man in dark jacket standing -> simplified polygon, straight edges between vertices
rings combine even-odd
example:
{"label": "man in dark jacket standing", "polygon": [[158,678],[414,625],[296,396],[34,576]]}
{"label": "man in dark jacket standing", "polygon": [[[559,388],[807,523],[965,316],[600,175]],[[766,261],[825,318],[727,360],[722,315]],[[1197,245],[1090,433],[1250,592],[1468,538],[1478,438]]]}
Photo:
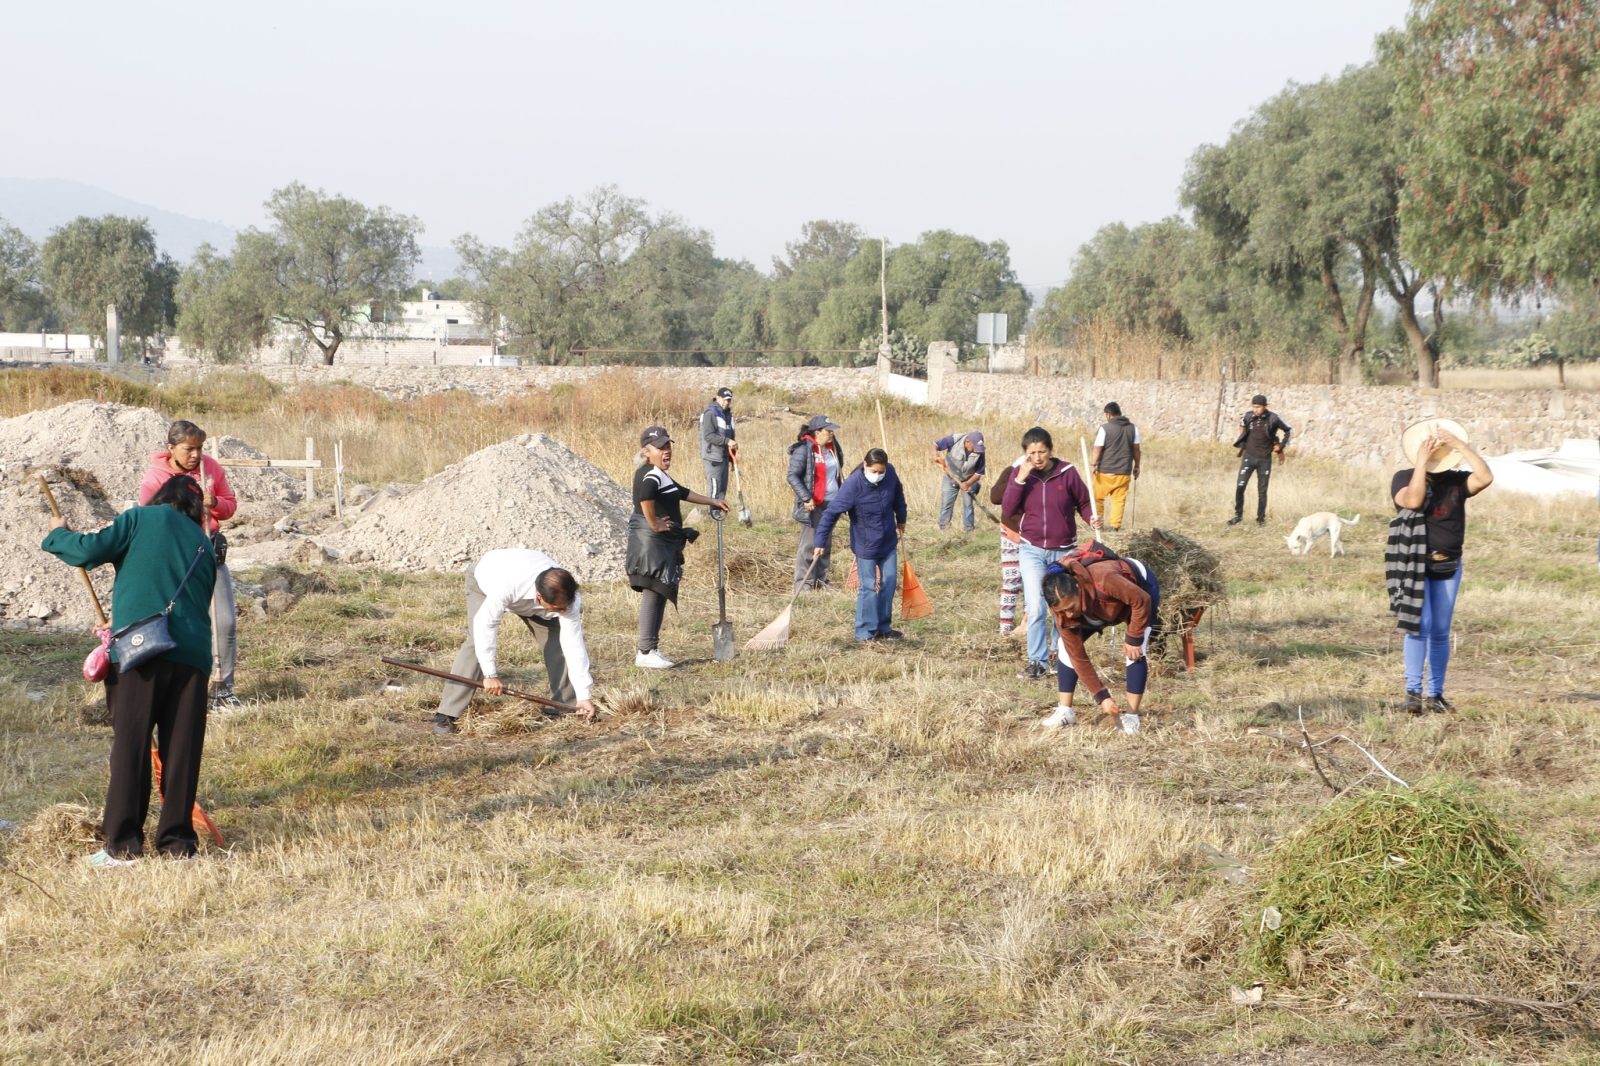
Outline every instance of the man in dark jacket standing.
{"label": "man in dark jacket standing", "polygon": [[1274,412],[1268,411],[1266,395],[1258,394],[1252,398],[1252,409],[1241,416],[1241,431],[1234,443],[1241,460],[1236,487],[1234,515],[1227,524],[1235,525],[1242,522],[1246,485],[1253,471],[1257,479],[1257,526],[1265,525],[1268,490],[1274,454],[1281,457],[1290,440],[1292,429]]}
{"label": "man in dark jacket standing", "polygon": [[729,475],[729,457],[736,454],[738,449],[731,409],[733,394],[729,387],[718,388],[712,402],[702,414],[700,421],[701,457],[705,467],[707,482],[706,496],[715,499],[725,498]]}

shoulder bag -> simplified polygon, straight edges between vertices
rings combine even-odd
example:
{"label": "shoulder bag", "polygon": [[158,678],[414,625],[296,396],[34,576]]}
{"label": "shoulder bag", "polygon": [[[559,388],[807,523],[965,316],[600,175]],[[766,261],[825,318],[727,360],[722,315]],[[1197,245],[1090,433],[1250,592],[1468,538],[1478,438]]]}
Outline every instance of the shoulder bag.
{"label": "shoulder bag", "polygon": [[118,674],[125,673],[150,659],[175,649],[177,644],[170,635],[168,618],[178,597],[206,548],[204,542],[197,547],[195,557],[164,611],[129,624],[111,634],[110,652],[118,667]]}

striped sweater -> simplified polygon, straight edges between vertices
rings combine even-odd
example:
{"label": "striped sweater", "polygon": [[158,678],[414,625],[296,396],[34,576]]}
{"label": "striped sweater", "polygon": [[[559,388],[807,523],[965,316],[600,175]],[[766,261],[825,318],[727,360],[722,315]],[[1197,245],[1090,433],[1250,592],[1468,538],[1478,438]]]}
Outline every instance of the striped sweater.
{"label": "striped sweater", "polygon": [[1401,509],[1389,525],[1385,553],[1385,579],[1390,609],[1400,630],[1409,633],[1420,633],[1428,553],[1425,517],[1419,510]]}

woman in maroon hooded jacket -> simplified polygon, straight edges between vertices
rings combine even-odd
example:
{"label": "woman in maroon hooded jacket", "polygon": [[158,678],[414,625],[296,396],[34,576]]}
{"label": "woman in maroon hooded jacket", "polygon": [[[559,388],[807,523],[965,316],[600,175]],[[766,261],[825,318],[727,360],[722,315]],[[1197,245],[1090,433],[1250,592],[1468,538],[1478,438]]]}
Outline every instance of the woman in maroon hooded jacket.
{"label": "woman in maroon hooded jacket", "polygon": [[1096,529],[1099,523],[1092,516],[1089,492],[1075,466],[1053,457],[1053,442],[1047,430],[1036,426],[1025,432],[1022,441],[1025,461],[1010,471],[1001,505],[1003,515],[1019,515],[1018,530],[1020,535],[1019,560],[1027,619],[1028,665],[1019,676],[1030,681],[1047,677],[1053,625],[1044,604],[1042,586],[1046,568],[1076,546],[1076,520],[1079,516]]}

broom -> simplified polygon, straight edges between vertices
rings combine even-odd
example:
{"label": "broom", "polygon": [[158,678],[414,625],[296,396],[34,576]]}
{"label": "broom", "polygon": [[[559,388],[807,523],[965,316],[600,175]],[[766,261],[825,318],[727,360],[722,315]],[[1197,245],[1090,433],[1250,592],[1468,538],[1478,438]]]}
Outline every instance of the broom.
{"label": "broom", "polygon": [[788,603],[775,620],[749,640],[745,646],[745,651],[756,651],[775,650],[783,647],[789,638],[792,620],[792,610],[795,602],[817,564],[818,559],[814,557],[803,578],[798,581]]}

